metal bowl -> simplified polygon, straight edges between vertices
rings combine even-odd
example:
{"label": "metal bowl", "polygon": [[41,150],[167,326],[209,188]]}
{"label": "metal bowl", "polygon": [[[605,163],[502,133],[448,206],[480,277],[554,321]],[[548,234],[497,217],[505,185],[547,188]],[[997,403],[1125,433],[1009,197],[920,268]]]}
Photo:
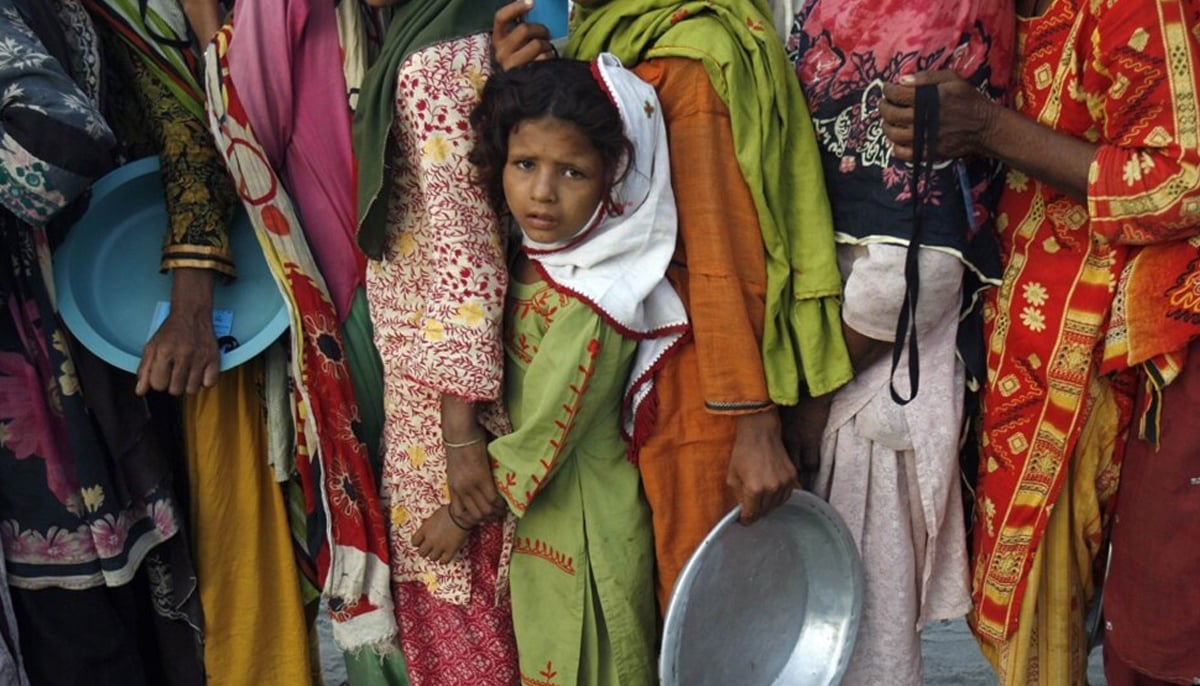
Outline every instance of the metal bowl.
{"label": "metal bowl", "polygon": [[829,504],[808,492],[795,491],[786,504],[749,528],[737,524],[740,507],[732,511],[712,530],[691,557],[676,583],[666,616],[659,670],[662,686],[821,686],[839,684],[850,657],[860,620],[864,580],[856,545],[847,527]]}

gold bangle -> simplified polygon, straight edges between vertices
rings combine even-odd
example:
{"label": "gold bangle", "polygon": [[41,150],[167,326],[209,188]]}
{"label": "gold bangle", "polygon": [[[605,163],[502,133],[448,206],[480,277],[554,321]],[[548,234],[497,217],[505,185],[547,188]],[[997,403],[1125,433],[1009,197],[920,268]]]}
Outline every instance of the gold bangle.
{"label": "gold bangle", "polygon": [[485,437],[481,435],[473,439],[463,442],[458,443],[447,441],[443,435],[443,441],[444,447],[448,449],[453,448],[465,448],[476,444],[481,443],[485,440]]}

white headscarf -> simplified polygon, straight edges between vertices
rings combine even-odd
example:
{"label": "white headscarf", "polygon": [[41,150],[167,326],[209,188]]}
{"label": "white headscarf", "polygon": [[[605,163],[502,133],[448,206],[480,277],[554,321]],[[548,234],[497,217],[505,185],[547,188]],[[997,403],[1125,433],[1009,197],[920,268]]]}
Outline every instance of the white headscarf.
{"label": "white headscarf", "polygon": [[653,428],[655,402],[646,402],[651,396],[653,374],[690,331],[684,304],[664,276],[676,246],[677,214],[671,182],[666,130],[659,101],[653,88],[623,67],[615,56],[605,52],[592,62],[593,75],[620,112],[626,137],[633,143],[633,160],[625,160],[628,170],[580,233],[556,244],[544,244],[523,237],[523,248],[547,282],[581,299],[624,336],[639,340],[634,366],[626,387],[623,411],[623,430],[634,454]]}

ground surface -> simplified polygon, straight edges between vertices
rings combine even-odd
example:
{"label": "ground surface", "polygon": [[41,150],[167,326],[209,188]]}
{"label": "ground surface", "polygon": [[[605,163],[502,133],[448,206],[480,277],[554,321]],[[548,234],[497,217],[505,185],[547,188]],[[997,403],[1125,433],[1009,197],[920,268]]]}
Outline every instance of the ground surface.
{"label": "ground surface", "polygon": [[[989,666],[983,659],[973,638],[963,621],[936,623],[926,629],[923,643],[925,682],[927,686],[994,686],[996,681]],[[322,637],[322,660],[326,686],[341,686],[346,678],[340,653],[333,649],[328,621],[323,612],[319,621]],[[1105,686],[1101,664],[1100,650],[1093,653],[1089,666],[1089,681],[1092,686]]]}

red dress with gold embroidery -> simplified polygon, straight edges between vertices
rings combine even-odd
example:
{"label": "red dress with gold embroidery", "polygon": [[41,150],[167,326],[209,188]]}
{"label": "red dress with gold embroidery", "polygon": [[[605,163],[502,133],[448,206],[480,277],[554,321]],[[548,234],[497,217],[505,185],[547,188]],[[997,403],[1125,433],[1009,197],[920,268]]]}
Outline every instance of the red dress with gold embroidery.
{"label": "red dress with gold embroidery", "polygon": [[[988,360],[974,561],[975,619],[978,633],[991,640],[1006,640],[1015,629],[1028,574],[1088,418],[1107,333],[1118,323],[1112,315],[1126,306],[1121,274],[1146,244],[1175,240],[1194,232],[1200,213],[1200,108],[1197,104],[1196,4],[1162,0],[1055,1],[1043,16],[1023,22],[1019,29],[1020,61],[1016,108],[1044,125],[1099,146],[1090,171],[1086,204],[1016,171],[1009,172],[998,215],[1005,265],[1002,287],[990,293],[986,305]],[[1095,477],[1095,516],[1073,524],[1089,556],[1098,550],[1109,500],[1116,490],[1123,440],[1119,433],[1130,417],[1128,386],[1118,377],[1113,385],[1117,409],[1116,434]],[[1112,357],[1103,370],[1118,372],[1135,361]],[[1166,299],[1138,304],[1164,308]]]}

